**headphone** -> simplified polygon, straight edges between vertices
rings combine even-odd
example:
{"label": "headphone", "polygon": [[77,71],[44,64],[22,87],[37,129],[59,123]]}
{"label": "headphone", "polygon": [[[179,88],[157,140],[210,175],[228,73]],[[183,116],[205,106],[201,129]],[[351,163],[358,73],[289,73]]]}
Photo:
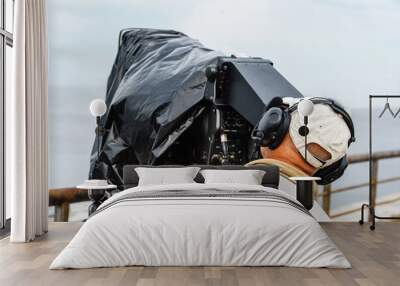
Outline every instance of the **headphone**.
{"label": "headphone", "polygon": [[[288,132],[291,120],[291,113],[297,109],[298,103],[294,104],[289,107],[283,104],[282,98],[277,97],[272,99],[261,119],[252,132],[252,139],[256,140],[260,146],[276,149],[282,142],[287,132]],[[322,179],[316,182],[321,185],[329,184],[342,176],[348,165],[347,157],[345,156],[331,165],[318,169],[314,175]],[[354,126],[351,118],[342,106],[333,100],[324,98],[315,97],[309,99],[315,104],[324,104],[330,106],[334,112],[341,115],[346,124],[350,130],[351,136],[348,142],[348,146],[355,141]],[[299,133],[303,133],[300,129]]]}

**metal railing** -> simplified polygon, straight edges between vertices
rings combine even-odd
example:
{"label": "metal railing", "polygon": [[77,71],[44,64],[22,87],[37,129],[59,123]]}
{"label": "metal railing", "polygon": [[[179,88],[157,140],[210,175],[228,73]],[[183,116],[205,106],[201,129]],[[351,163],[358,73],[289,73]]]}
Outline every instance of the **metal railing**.
{"label": "metal railing", "polygon": [[[379,165],[379,161],[382,160],[398,158],[400,157],[400,149],[395,151],[387,151],[377,152],[373,153],[371,160],[372,165],[371,174],[372,178],[371,183],[372,205],[374,208],[377,205],[383,205],[395,202],[400,200],[400,197],[377,202],[377,188],[378,184],[382,184],[396,181],[400,180],[400,176],[396,176],[379,180],[378,181]],[[322,207],[327,214],[331,218],[335,218],[350,214],[360,210],[360,206],[346,210],[334,213],[333,215],[331,212],[331,197],[333,194],[350,191],[361,188],[365,187],[369,187],[369,181],[366,182],[352,185],[336,189],[332,189],[332,185],[328,185],[324,186],[322,192],[317,193],[317,197],[322,197]],[[348,157],[349,164],[355,164],[369,162],[369,154],[359,154],[357,155],[352,155]]]}
{"label": "metal railing", "polygon": [[[49,190],[49,205],[55,207],[54,221],[68,221],[70,204],[89,200],[87,194],[87,190],[79,190],[75,188],[62,188],[60,189],[53,189]],[[372,199],[373,206],[388,204],[400,200],[400,195],[398,198],[390,199],[376,203],[377,185],[392,182],[400,180],[400,176],[397,176],[378,180],[379,161],[387,159],[400,158],[400,150],[398,151],[386,151],[374,153],[372,157],[372,187],[371,189],[373,201]],[[336,189],[332,189],[332,185],[325,185],[322,192],[317,193],[317,197],[322,197],[322,206],[324,210],[331,218],[335,218],[356,212],[356,211],[360,211],[360,206],[332,214],[331,211],[331,198],[333,194],[350,191],[369,186],[369,182],[363,182],[365,183],[356,184]],[[364,163],[369,161],[369,154],[360,154],[358,155],[352,155],[348,157],[349,164],[355,164]]]}

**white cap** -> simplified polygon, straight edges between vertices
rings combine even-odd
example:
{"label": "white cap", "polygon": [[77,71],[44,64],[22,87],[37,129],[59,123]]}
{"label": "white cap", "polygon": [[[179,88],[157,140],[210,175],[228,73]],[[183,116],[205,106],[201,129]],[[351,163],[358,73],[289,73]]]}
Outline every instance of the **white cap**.
{"label": "white cap", "polygon": [[[307,152],[307,162],[317,168],[329,166],[339,160],[346,155],[348,148],[348,142],[351,136],[350,130],[340,114],[336,113],[329,105],[323,104],[315,104],[313,111],[308,117],[308,125],[309,132],[307,136],[307,144],[312,143],[316,143],[330,153],[331,158],[324,163],[324,164]],[[299,134],[299,128],[303,125],[303,121],[299,114],[297,109],[291,113],[291,120],[289,128],[289,133],[292,140],[297,149],[304,158],[305,156],[305,137]]]}

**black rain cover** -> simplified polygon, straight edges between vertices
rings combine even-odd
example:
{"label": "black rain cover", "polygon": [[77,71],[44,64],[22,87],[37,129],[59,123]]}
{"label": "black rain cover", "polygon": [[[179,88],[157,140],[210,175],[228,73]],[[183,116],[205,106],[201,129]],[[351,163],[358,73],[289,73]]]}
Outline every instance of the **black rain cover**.
{"label": "black rain cover", "polygon": [[121,30],[119,48],[107,85],[106,103],[109,111],[100,119],[107,130],[101,141],[100,156],[97,156],[98,144],[97,139],[93,145],[89,178],[107,178],[117,185],[122,185],[122,180],[119,174],[123,166],[127,164],[153,164],[184,131],[190,126],[196,116],[201,114],[206,80],[205,71],[207,65],[216,64],[218,56],[224,56],[220,53],[206,48],[202,44],[182,33],[170,30],[138,29]]}

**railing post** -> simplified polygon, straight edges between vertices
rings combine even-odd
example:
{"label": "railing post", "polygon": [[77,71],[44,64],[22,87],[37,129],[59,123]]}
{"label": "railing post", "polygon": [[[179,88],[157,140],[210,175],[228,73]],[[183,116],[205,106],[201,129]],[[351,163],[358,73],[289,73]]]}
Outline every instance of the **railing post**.
{"label": "railing post", "polygon": [[322,205],[323,203],[323,210],[328,214],[326,215],[330,216],[330,211],[331,193],[332,188],[331,184],[330,184],[323,186],[323,200]]}
{"label": "railing post", "polygon": [[[373,159],[371,163],[372,163],[371,176],[371,195],[370,193],[371,198],[370,207],[371,207],[375,208],[376,204],[377,189],[378,175],[378,159]],[[371,213],[369,213],[369,222],[373,221],[372,220]]]}
{"label": "railing post", "polygon": [[64,202],[60,204],[62,205],[55,205],[55,210],[54,221],[57,222],[68,222],[69,216],[69,209],[70,207],[69,202]]}

